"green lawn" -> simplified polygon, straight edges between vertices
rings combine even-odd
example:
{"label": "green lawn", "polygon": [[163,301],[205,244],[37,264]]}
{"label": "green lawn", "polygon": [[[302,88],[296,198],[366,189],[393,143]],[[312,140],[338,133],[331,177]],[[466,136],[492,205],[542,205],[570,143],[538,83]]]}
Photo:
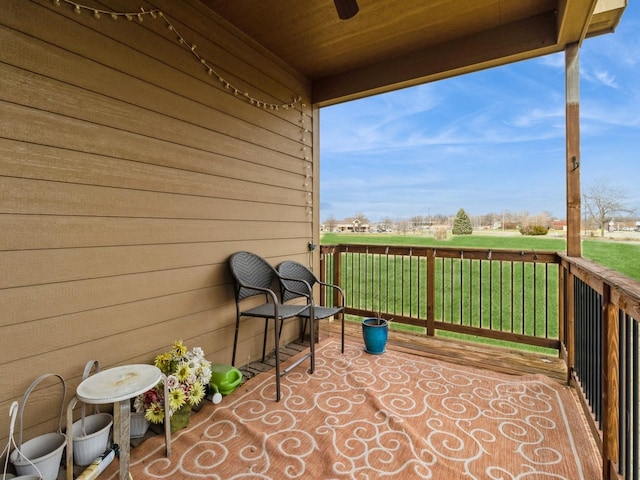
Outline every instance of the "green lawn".
{"label": "green lawn", "polygon": [[[514,249],[546,251],[566,251],[566,242],[564,238],[550,237],[511,235],[471,235],[455,236],[446,240],[436,240],[431,237],[420,235],[364,234],[346,234],[326,233],[321,236],[321,243],[325,245],[336,244],[366,244],[459,247],[498,249]],[[600,264],[640,281],[640,243],[593,239],[583,240],[583,256]]]}

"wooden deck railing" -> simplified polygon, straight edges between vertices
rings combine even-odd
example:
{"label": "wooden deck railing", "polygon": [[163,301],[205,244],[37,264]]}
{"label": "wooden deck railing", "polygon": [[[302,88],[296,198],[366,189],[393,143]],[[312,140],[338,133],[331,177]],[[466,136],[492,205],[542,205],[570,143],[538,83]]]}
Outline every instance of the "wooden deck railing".
{"label": "wooden deck railing", "polygon": [[567,333],[567,340],[563,345],[572,383],[576,387],[603,455],[603,479],[619,478],[640,480],[640,374],[638,369],[640,356],[640,283],[585,259],[562,256],[561,269],[564,304],[564,328]]}
{"label": "wooden deck railing", "polygon": [[321,246],[321,278],[342,286],[346,299],[346,313],[359,316],[379,316],[416,327],[416,332],[431,335],[441,330],[554,349],[568,364],[570,375],[569,381],[575,386],[602,454],[604,479],[640,480],[640,374],[638,370],[640,354],[640,283],[587,260],[550,252],[357,245]]}
{"label": "wooden deck railing", "polygon": [[429,336],[440,330],[561,350],[558,287],[560,257],[555,252],[545,252],[417,247],[347,245],[322,246],[322,274],[332,282],[340,285],[346,292],[346,313],[361,316],[381,316],[396,322],[420,328]]}

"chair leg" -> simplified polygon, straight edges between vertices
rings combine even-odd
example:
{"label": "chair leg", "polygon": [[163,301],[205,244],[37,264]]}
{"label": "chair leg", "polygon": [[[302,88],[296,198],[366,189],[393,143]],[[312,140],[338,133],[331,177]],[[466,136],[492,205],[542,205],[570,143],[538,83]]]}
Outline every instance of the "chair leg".
{"label": "chair leg", "polygon": [[276,374],[276,401],[279,402],[281,398],[280,383],[280,369],[279,348],[279,344],[280,338],[278,325],[278,321],[284,322],[283,321],[275,318],[274,332],[275,330],[275,352]]}
{"label": "chair leg", "polygon": [[263,346],[262,363],[264,363],[265,362],[266,354],[267,332],[268,334],[268,320],[269,319],[265,318],[265,325],[263,341]]}
{"label": "chair leg", "polygon": [[344,353],[345,331],[344,321],[344,315],[341,315],[341,351],[343,355]]}
{"label": "chair leg", "polygon": [[304,338],[306,331],[308,320],[306,317],[302,320],[301,318],[303,324],[301,332],[300,341],[301,343],[304,342]]}
{"label": "chair leg", "polygon": [[235,362],[237,350],[237,346],[239,329],[239,322],[240,318],[237,314],[235,329],[234,342],[233,347],[232,360],[231,365],[235,367]]}
{"label": "chair leg", "polygon": [[309,316],[310,332],[310,374],[313,374],[315,369],[315,320],[313,316]]}

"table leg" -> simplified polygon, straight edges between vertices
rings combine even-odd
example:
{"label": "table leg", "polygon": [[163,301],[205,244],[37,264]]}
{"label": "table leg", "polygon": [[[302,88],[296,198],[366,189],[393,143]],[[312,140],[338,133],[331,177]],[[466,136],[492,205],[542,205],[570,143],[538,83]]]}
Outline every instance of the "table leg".
{"label": "table leg", "polygon": [[130,477],[129,471],[130,451],[130,400],[126,399],[119,402],[114,405],[114,438],[119,447],[119,480],[128,480]]}
{"label": "table leg", "polygon": [[165,434],[165,438],[166,456],[168,459],[171,455],[171,436],[170,417],[168,414],[170,406],[169,405],[169,392],[167,378],[163,373],[162,377],[164,386],[164,401],[165,419],[164,424]]}

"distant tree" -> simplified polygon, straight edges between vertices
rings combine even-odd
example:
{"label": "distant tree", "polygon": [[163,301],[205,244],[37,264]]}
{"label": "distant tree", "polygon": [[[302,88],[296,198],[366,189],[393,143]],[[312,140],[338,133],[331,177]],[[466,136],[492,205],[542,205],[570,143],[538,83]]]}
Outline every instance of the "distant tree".
{"label": "distant tree", "polygon": [[448,220],[448,217],[442,214],[434,214],[432,223],[438,225],[443,225],[447,224]]}
{"label": "distant tree", "polygon": [[354,219],[359,221],[362,224],[369,224],[370,222],[369,220],[364,213],[360,212],[355,215]]}
{"label": "distant tree", "polygon": [[520,233],[523,235],[545,235],[547,234],[552,223],[552,215],[548,212],[543,212],[536,215],[530,215],[520,221]]}
{"label": "distant tree", "polygon": [[393,229],[394,224],[394,220],[393,219],[389,217],[385,217],[382,222],[382,225],[381,225],[385,230],[389,230]]}
{"label": "distant tree", "polygon": [[538,224],[529,224],[521,227],[519,232],[523,235],[536,236],[547,235],[548,231],[549,231],[549,227]]}
{"label": "distant tree", "polygon": [[484,226],[488,227],[492,227],[495,222],[500,218],[497,214],[493,213],[489,213],[481,217],[481,225]]}
{"label": "distant tree", "polygon": [[396,224],[399,231],[406,235],[407,231],[408,231],[410,226],[410,222],[408,220],[404,219],[403,220],[399,220]]}
{"label": "distant tree", "polygon": [[336,227],[337,225],[337,221],[333,215],[330,215],[325,221],[325,227],[328,231],[332,232]]}
{"label": "distant tree", "polygon": [[599,227],[602,237],[607,227],[607,223],[613,220],[616,215],[629,214],[633,214],[635,210],[628,205],[628,197],[627,193],[619,188],[615,188],[606,181],[601,180],[591,186],[584,195],[584,208],[587,213]]}
{"label": "distant tree", "polygon": [[422,216],[418,215],[417,216],[413,216],[410,221],[413,228],[415,230],[422,226],[424,222],[424,220]]}
{"label": "distant tree", "polygon": [[452,233],[455,235],[467,235],[472,233],[473,229],[472,224],[470,218],[463,208],[458,210],[458,211],[454,220],[453,225]]}

